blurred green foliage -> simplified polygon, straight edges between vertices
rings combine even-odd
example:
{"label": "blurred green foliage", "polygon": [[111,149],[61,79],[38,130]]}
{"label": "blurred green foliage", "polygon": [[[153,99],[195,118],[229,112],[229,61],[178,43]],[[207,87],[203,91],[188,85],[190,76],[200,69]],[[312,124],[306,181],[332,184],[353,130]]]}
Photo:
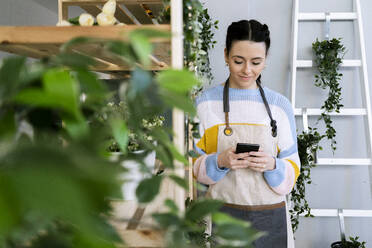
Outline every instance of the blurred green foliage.
{"label": "blurred green foliage", "polygon": [[[124,160],[136,160],[144,167],[143,158],[154,149],[158,158],[170,172],[173,168],[175,159],[187,165],[186,157],[176,149],[171,140],[172,130],[159,127],[144,131],[139,124],[144,119],[155,118],[171,108],[176,107],[192,116],[195,112],[190,96],[190,91],[198,82],[192,73],[184,70],[168,70],[160,72],[155,75],[143,69],[149,63],[148,56],[152,49],[149,37],[166,37],[170,35],[148,30],[138,30],[131,33],[129,41],[107,40],[87,38],[77,38],[64,45],[59,55],[38,61],[29,61],[20,57],[10,57],[3,60],[0,69],[0,247],[12,248],[25,247],[115,247],[123,242],[109,222],[112,214],[110,200],[122,198],[120,174],[128,173],[120,163]],[[205,226],[199,226],[202,218],[218,210],[220,203],[212,200],[201,200],[191,204],[185,213],[180,212],[174,202],[168,199],[165,203],[170,209],[169,213],[161,213],[153,215],[160,227],[167,230],[167,243],[169,247],[195,247],[197,241],[191,237],[199,232],[203,236]],[[122,80],[119,92],[113,92],[89,69],[95,64],[91,58],[73,52],[73,47],[92,43],[98,44],[114,55],[118,56],[135,68],[131,73],[130,80]],[[187,189],[187,181],[171,173],[164,175],[153,175],[149,169],[144,171],[149,174],[138,186],[136,192],[138,201],[143,204],[149,204],[159,192],[160,185],[164,177],[168,177],[183,188]],[[221,232],[222,247],[248,247],[257,233],[243,223],[220,218],[218,225],[228,225],[243,230],[235,235],[231,235]],[[145,150],[143,154],[133,154],[126,151],[128,142],[128,129],[135,133],[138,141]],[[128,117],[118,113],[107,114],[107,104],[115,99],[126,103]],[[123,153],[118,162],[111,162],[107,150],[111,137],[119,144]],[[243,246],[237,246],[236,240],[240,240]],[[146,135],[151,135],[153,140],[148,140]]]}

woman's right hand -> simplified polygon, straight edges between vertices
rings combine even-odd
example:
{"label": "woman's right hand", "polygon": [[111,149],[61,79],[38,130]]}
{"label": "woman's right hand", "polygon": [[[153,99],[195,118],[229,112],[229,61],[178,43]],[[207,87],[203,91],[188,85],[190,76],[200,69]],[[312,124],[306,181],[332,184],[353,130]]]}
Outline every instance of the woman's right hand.
{"label": "woman's right hand", "polygon": [[244,168],[248,168],[248,166],[249,162],[246,160],[242,160],[250,155],[248,154],[250,153],[241,153],[237,154],[235,153],[236,149],[235,147],[232,147],[224,151],[219,154],[217,159],[218,167],[221,168],[240,169]]}

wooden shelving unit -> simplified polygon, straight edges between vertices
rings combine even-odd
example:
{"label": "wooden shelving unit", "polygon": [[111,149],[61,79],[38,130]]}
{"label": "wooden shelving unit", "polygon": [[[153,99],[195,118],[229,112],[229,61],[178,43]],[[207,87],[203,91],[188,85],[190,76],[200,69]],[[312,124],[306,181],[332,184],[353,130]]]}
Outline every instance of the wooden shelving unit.
{"label": "wooden shelving unit", "polygon": [[[0,50],[15,54],[38,59],[51,56],[59,53],[61,45],[70,40],[77,37],[92,37],[106,39],[126,39],[126,34],[134,29],[149,28],[172,32],[172,38],[150,40],[154,46],[154,51],[151,57],[152,65],[146,69],[154,71],[160,70],[170,67],[181,70],[183,66],[183,46],[182,35],[183,29],[182,14],[183,6],[181,0],[171,0],[171,23],[158,24],[155,18],[163,8],[162,0],[117,0],[117,10],[115,16],[117,20],[125,24],[124,26],[95,27],[82,27],[78,26],[64,27],[0,26]],[[154,212],[161,212],[164,208],[163,203],[166,198],[173,199],[182,212],[185,208],[184,203],[187,192],[170,180],[164,180],[161,189],[161,193],[145,210],[133,202],[114,202],[114,213],[117,218],[112,221],[119,233],[126,242],[127,247],[164,247],[163,233],[158,230],[150,229],[151,223],[149,216]],[[71,47],[71,51],[89,56],[95,59],[98,64],[91,70],[100,72],[118,75],[125,74],[132,69],[118,56],[110,53],[99,44],[90,44]],[[58,0],[58,21],[69,19],[69,7],[77,6],[94,16],[101,12],[101,8],[107,0]],[[174,108],[173,113],[173,131],[176,135],[173,140],[179,151],[185,151],[184,122],[184,113]],[[185,171],[182,164],[175,162],[176,167],[175,174],[181,177],[185,177]],[[147,225],[135,225],[131,227],[122,221],[129,218],[134,223],[144,219]]]}
{"label": "wooden shelving unit", "polygon": [[[18,27],[12,26],[0,27],[0,50],[11,53],[38,59],[58,54],[60,50],[60,46],[74,38],[81,37],[91,37],[107,39],[125,39],[125,34],[133,30],[141,28],[155,28],[158,30],[170,32],[171,28],[170,25],[129,25],[125,26],[118,26],[102,27],[98,26],[90,27],[82,27],[78,26],[66,27]],[[95,59],[97,66],[91,70],[100,72],[104,72],[112,74],[119,74],[120,72],[127,71],[131,69],[120,56],[110,53],[98,44],[86,44],[83,46],[74,46],[71,51],[89,56]],[[167,68],[171,63],[170,45],[171,43],[170,39],[159,39],[152,39],[154,50],[152,60],[152,65],[146,69],[155,71]]]}
{"label": "wooden shelving unit", "polygon": [[[69,27],[7,27],[0,27],[0,50],[11,53],[38,59],[58,54],[60,46],[71,39],[82,36],[109,39],[125,39],[126,34],[134,29],[147,28],[156,29],[162,31],[171,31],[171,25],[168,23],[159,25],[155,18],[163,8],[162,0],[117,0],[117,8],[115,16],[118,21],[126,24],[125,26],[93,27],[81,27],[77,26]],[[109,53],[102,47],[96,44],[91,44],[78,47],[73,47],[73,52],[87,55],[95,59],[97,66],[91,70],[117,75],[120,77],[120,74],[131,69],[122,59],[114,54]],[[100,13],[103,5],[108,0],[58,0],[58,14],[59,21],[71,18],[69,15],[69,8],[75,6],[95,16]],[[154,71],[162,70],[171,65],[171,39],[153,39],[154,50],[151,59],[152,65],[146,69]]]}
{"label": "wooden shelving unit", "polygon": [[[116,19],[121,22],[127,24],[134,24],[138,25],[145,24],[158,24],[154,17],[159,15],[159,12],[163,9],[163,5],[162,0],[117,0],[118,5],[117,10],[115,14]],[[69,7],[78,6],[87,12],[94,16],[100,13],[103,5],[107,0],[59,0],[59,20],[67,20],[69,17]]]}

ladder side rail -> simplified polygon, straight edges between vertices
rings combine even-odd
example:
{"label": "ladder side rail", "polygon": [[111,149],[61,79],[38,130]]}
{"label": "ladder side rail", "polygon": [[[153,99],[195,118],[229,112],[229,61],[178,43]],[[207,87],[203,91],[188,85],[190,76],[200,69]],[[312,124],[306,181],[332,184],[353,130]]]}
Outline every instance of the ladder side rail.
{"label": "ladder side rail", "polygon": [[291,69],[291,99],[292,107],[295,108],[295,104],[296,86],[296,81],[297,69],[296,65],[297,61],[297,56],[298,36],[298,21],[299,5],[299,1],[297,0],[292,0],[295,2],[294,3],[292,11],[293,18],[292,19],[292,50]]}
{"label": "ladder side rail", "polygon": [[[366,109],[367,113],[367,117],[365,123],[366,136],[368,137],[367,146],[367,153],[372,157],[372,128],[371,117],[372,119],[371,110],[370,90],[369,88],[368,75],[366,59],[365,41],[364,37],[363,24],[362,20],[361,11],[360,0],[354,0],[354,2],[358,18],[357,19],[359,37],[360,53],[362,64],[361,71],[362,69],[361,76],[361,80],[363,80],[364,99],[363,99]],[[370,188],[372,192],[372,167],[369,167],[370,179]]]}

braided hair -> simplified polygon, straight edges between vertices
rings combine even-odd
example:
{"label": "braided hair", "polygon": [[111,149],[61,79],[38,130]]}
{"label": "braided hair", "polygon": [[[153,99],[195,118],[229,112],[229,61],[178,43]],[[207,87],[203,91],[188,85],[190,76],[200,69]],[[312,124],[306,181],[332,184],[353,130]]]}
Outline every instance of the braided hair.
{"label": "braided hair", "polygon": [[[270,47],[270,32],[267,25],[252,19],[253,20],[241,20],[237,22],[233,22],[228,28],[226,38],[226,50],[227,56],[231,49],[232,45],[234,41],[243,41],[245,40],[257,42],[264,42],[266,50],[265,51],[267,56],[268,51]],[[266,109],[271,121],[270,124],[272,128],[272,136],[275,137],[277,136],[277,125],[275,120],[273,119],[272,114],[263,89],[261,85],[261,73],[256,81],[258,86],[265,105]]]}
{"label": "braided hair", "polygon": [[[270,47],[270,32],[268,27],[266,24],[262,24],[256,20],[252,19],[250,20],[239,20],[241,21],[231,23],[227,30],[226,41],[226,51],[228,55],[230,51],[234,41],[241,41],[245,40],[257,42],[264,42],[266,49],[266,56]],[[259,84],[261,84],[261,76],[260,74],[256,81]]]}
{"label": "braided hair", "polygon": [[270,47],[270,32],[266,24],[262,24],[256,20],[250,19],[252,20],[241,20],[237,22],[233,22],[228,28],[226,38],[226,45],[227,55],[230,51],[232,46],[233,41],[238,41],[247,40],[257,42],[264,42],[266,46],[266,55]]}

